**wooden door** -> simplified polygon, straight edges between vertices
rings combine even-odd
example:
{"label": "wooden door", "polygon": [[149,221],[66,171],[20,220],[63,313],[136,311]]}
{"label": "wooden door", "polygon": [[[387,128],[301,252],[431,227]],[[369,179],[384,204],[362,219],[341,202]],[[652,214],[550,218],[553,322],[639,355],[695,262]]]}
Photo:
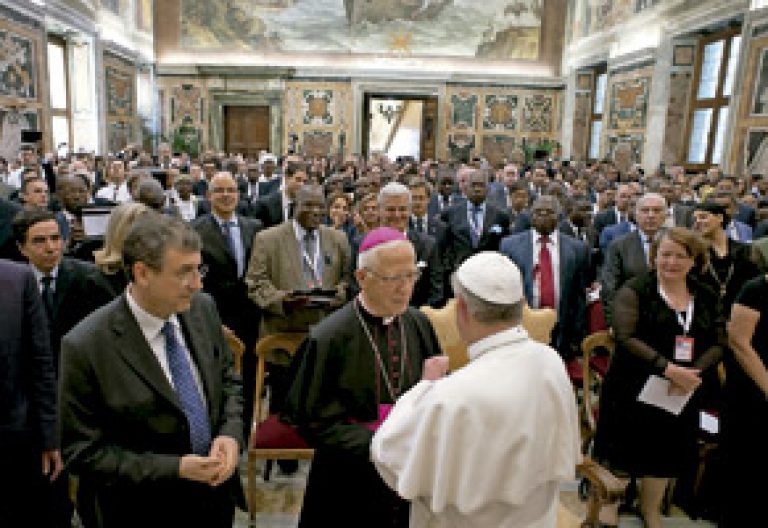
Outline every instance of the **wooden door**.
{"label": "wooden door", "polygon": [[241,153],[247,158],[257,159],[260,151],[270,151],[270,106],[225,106],[225,150],[229,153]]}

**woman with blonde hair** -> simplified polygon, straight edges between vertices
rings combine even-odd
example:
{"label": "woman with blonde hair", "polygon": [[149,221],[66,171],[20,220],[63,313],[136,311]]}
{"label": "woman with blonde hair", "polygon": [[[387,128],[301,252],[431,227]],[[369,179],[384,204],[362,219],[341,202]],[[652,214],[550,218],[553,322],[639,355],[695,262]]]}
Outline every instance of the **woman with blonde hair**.
{"label": "woman with blonde hair", "polygon": [[98,250],[94,251],[95,263],[113,298],[121,294],[127,285],[127,279],[122,269],[122,255],[123,243],[130,229],[139,217],[151,210],[142,203],[134,202],[128,202],[113,209],[109,219],[103,247]]}

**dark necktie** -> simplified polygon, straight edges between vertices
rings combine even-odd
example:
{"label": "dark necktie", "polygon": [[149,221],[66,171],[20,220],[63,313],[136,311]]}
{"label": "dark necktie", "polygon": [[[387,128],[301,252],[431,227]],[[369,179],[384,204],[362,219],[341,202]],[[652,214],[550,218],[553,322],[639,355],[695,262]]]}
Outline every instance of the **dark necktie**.
{"label": "dark necktie", "polygon": [[231,254],[236,263],[238,277],[242,276],[242,265],[236,248],[236,244],[232,230],[237,224],[233,221],[224,221],[222,225],[223,232],[229,248]]}
{"label": "dark necktie", "polygon": [[294,202],[289,202],[288,207],[288,219],[293,219],[294,217],[294,206],[295,208]]}
{"label": "dark necktie", "polygon": [[41,294],[46,315],[49,323],[53,322],[54,301],[54,297],[52,285],[54,277],[48,275],[44,275],[41,280],[43,286]]}
{"label": "dark necktie", "polygon": [[555,293],[551,254],[547,245],[550,241],[548,235],[543,235],[539,241],[541,245],[539,255],[539,308],[555,308]]}
{"label": "dark necktie", "polygon": [[192,448],[193,453],[203,456],[208,454],[211,441],[211,431],[206,406],[195,382],[191,365],[188,359],[185,347],[177,338],[172,323],[166,321],[162,328],[162,332],[165,337],[165,348],[174,388],[177,394],[183,411],[188,421]]}
{"label": "dark necktie", "polygon": [[423,218],[421,217],[417,217],[416,220],[416,227],[418,232],[420,233],[424,233],[424,227]]}

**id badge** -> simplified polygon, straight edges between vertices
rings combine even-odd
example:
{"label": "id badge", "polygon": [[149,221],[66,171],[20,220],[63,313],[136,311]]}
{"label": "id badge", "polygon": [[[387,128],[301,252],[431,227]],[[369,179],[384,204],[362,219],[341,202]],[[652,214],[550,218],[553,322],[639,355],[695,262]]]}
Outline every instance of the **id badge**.
{"label": "id badge", "polygon": [[676,336],[675,341],[675,348],[674,357],[675,361],[686,362],[693,362],[694,340],[692,337],[682,336]]}

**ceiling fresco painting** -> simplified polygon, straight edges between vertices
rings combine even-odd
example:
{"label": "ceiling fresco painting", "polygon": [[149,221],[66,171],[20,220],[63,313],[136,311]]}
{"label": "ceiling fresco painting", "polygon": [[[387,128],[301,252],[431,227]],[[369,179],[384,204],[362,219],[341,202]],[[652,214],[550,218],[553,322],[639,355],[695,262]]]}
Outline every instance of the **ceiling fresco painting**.
{"label": "ceiling fresco painting", "polygon": [[472,57],[494,60],[535,60],[539,59],[543,5],[545,0],[397,0],[232,0],[213,2],[206,0],[182,0],[181,45],[186,48],[205,49],[235,49],[262,52],[365,54],[392,56]]}

